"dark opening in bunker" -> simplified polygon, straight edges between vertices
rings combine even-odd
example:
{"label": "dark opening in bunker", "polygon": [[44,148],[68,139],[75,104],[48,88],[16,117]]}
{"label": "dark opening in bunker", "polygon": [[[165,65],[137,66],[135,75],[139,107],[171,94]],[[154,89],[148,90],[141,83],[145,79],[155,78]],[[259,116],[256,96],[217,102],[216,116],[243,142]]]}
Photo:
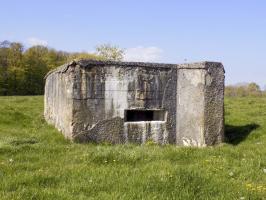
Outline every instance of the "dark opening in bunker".
{"label": "dark opening in bunker", "polygon": [[125,110],[125,118],[124,118],[126,122],[146,121],[165,121],[165,111],[163,110]]}

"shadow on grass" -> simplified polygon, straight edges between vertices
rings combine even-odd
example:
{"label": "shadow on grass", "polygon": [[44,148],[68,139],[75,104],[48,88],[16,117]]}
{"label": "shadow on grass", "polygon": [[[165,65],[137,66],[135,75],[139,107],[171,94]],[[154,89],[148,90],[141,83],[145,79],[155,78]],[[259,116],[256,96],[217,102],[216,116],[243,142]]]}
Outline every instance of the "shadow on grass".
{"label": "shadow on grass", "polygon": [[226,143],[233,144],[231,145],[236,145],[245,140],[252,131],[257,129],[259,126],[258,124],[252,123],[253,124],[249,124],[241,126],[225,125],[225,135]]}

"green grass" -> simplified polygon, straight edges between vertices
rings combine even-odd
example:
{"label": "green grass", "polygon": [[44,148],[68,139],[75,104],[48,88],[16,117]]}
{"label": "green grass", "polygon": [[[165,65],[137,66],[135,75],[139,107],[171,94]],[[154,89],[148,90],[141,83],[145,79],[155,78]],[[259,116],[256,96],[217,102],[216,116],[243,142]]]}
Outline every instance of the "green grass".
{"label": "green grass", "polygon": [[0,97],[0,200],[21,199],[198,199],[266,199],[266,148],[266,98],[231,98],[225,100],[227,143],[216,147],[200,148],[182,148],[169,145],[165,146],[149,145],[140,146],[132,145],[121,145],[113,146],[109,145],[75,144],[68,141],[51,126],[47,125],[43,117],[43,96],[36,97]]}

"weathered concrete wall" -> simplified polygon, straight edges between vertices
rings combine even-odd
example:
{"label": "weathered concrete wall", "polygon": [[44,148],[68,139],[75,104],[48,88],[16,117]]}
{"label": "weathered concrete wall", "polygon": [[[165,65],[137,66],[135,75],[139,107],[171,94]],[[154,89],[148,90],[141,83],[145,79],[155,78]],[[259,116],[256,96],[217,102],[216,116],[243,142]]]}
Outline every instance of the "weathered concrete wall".
{"label": "weathered concrete wall", "polygon": [[205,79],[205,92],[204,96],[205,100],[204,111],[204,122],[205,128],[204,137],[206,146],[212,145],[220,143],[224,140],[224,71],[223,67],[221,63],[206,63],[207,71]]}
{"label": "weathered concrete wall", "polygon": [[178,145],[193,146],[200,146],[204,145],[204,140],[203,136],[204,132],[204,95],[205,73],[205,69],[179,69],[177,73],[178,77],[177,90],[177,113],[176,117],[177,131],[177,138],[176,142]]}
{"label": "weathered concrete wall", "polygon": [[[76,141],[83,142],[96,142],[125,143],[129,142],[142,143],[149,141],[153,141],[157,143],[164,144],[169,143],[181,145],[202,146],[215,144],[221,142],[223,138],[223,89],[224,85],[223,68],[221,64],[217,63],[198,63],[182,65],[139,63],[111,62],[105,62],[86,60],[82,60],[61,67],[47,75],[45,91],[45,117],[48,122],[52,123],[68,137]],[[163,119],[152,121],[127,121],[126,116],[126,110],[139,110],[154,111],[159,110],[163,115]]]}
{"label": "weathered concrete wall", "polygon": [[[122,66],[104,66],[100,67],[91,65],[86,67],[76,66],[75,71],[73,103],[73,131],[74,139],[80,141],[90,141],[101,142],[106,141],[114,143],[134,142],[143,143],[149,140],[153,140],[159,143],[167,143],[175,140],[175,108],[175,101],[176,69],[169,68]],[[126,109],[148,110],[159,109],[167,111],[167,119],[164,121],[158,121],[124,122],[125,112]]]}
{"label": "weathered concrete wall", "polygon": [[201,62],[203,63],[184,64],[179,66],[177,73],[178,80],[177,87],[177,118],[176,122],[177,126],[177,138],[176,142],[178,145],[191,146],[202,146],[213,145],[222,142],[224,137],[224,106],[223,102],[224,94],[224,70],[222,64],[210,62]]}
{"label": "weathered concrete wall", "polygon": [[73,100],[73,73],[67,69],[71,68],[67,65],[64,65],[53,72],[49,73],[46,78],[45,90],[44,103],[45,108],[44,111],[44,115],[47,122],[54,125],[58,129],[63,132],[66,137],[71,139],[73,136],[72,128],[72,124]]}

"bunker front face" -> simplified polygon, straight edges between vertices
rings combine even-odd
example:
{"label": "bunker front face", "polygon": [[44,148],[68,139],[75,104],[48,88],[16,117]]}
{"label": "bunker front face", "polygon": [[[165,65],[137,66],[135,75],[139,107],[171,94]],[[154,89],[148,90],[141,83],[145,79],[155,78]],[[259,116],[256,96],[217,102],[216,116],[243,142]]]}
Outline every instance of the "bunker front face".
{"label": "bunker front face", "polygon": [[169,64],[151,63],[80,60],[63,65],[47,74],[45,86],[45,103],[44,114],[47,121],[52,124],[71,140],[79,142],[94,142],[98,143],[105,142],[116,144],[121,143],[137,143],[141,144],[150,141],[161,144],[174,144],[182,146],[205,146],[218,144],[223,141],[224,135],[224,69],[221,63],[211,62],[206,62],[182,64]]}

